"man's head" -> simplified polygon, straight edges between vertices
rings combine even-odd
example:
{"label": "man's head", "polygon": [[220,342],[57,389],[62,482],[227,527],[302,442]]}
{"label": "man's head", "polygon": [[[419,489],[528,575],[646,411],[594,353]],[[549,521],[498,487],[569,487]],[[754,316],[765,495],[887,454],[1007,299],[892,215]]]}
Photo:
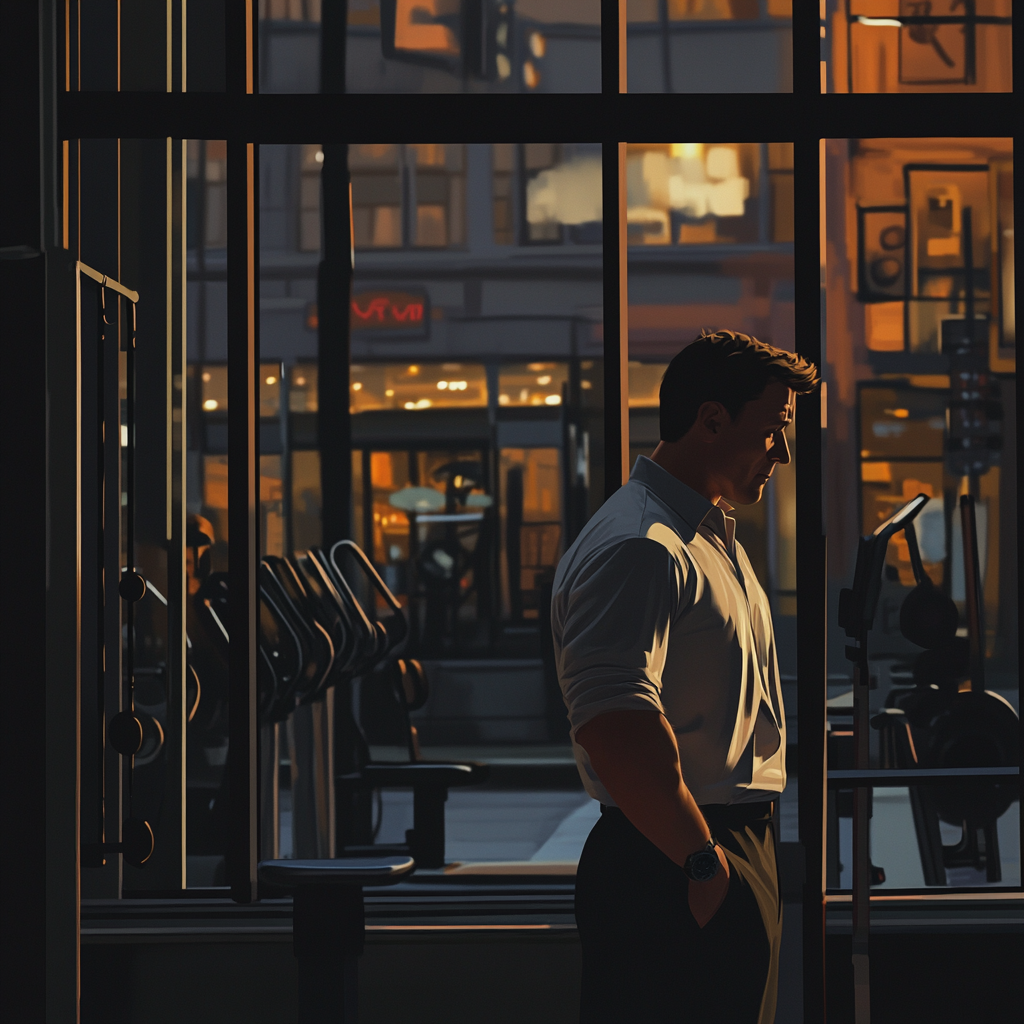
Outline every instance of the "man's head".
{"label": "man's head", "polygon": [[784,431],[793,418],[795,395],[811,393],[819,381],[816,367],[801,357],[737,332],[720,331],[702,336],[673,358],[664,376],[660,392],[660,421],[662,444],[682,448],[702,465],[709,489],[734,504],[752,504],[760,499],[762,491],[776,464],[791,461]]}

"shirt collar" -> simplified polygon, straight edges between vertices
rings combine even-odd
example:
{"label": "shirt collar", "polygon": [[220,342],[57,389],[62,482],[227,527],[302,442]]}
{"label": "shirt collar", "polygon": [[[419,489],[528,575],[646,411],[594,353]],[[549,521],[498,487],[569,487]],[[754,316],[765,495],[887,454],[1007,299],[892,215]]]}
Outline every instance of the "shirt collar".
{"label": "shirt collar", "polygon": [[647,487],[675,511],[688,528],[688,536],[683,537],[686,543],[691,542],[699,527],[705,525],[719,536],[731,552],[734,544],[735,520],[727,515],[734,508],[723,498],[715,505],[649,458],[641,455],[637,458],[630,476]]}

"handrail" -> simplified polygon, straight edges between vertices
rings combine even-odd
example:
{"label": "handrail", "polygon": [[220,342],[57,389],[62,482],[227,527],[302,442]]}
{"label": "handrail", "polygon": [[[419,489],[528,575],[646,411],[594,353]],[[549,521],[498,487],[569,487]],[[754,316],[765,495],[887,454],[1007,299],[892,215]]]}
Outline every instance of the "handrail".
{"label": "handrail", "polygon": [[890,787],[900,786],[909,782],[920,784],[937,783],[947,780],[970,779],[980,781],[1020,777],[1020,769],[1016,767],[976,768],[932,768],[849,770],[829,770],[827,774],[829,788],[836,789]]}
{"label": "handrail", "polygon": [[139,293],[81,262],[77,261],[78,270],[104,287],[109,288],[125,297],[134,303],[138,303],[140,298]]}

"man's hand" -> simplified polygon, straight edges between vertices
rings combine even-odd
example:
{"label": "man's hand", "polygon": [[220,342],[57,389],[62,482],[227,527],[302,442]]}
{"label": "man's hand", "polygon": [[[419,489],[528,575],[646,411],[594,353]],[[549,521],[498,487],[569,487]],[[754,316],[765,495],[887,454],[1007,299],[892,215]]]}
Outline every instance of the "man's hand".
{"label": "man's hand", "polygon": [[[591,765],[611,797],[633,825],[675,863],[683,867],[689,855],[703,848],[710,837],[710,830],[681,776],[678,748],[673,731],[660,711],[608,711],[577,729],[575,739],[587,752]],[[723,853],[717,849],[722,869],[708,882],[689,882],[688,898],[691,911],[702,929],[721,905],[728,888],[729,868]]]}
{"label": "man's hand", "polygon": [[703,882],[689,880],[688,899],[689,908],[699,927],[703,928],[712,918],[724,901],[728,891],[730,875],[728,862],[720,846],[716,846],[715,850],[721,865],[721,870],[710,880]]}

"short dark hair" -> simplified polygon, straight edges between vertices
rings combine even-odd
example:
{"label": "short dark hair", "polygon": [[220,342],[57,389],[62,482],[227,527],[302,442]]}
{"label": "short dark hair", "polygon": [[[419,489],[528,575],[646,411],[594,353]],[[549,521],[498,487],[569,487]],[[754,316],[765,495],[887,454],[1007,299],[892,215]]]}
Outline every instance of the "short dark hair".
{"label": "short dark hair", "polygon": [[811,393],[819,382],[817,367],[804,358],[741,333],[726,330],[703,334],[673,358],[663,377],[660,390],[660,433],[662,441],[673,442],[684,436],[696,421],[700,406],[708,401],[720,402],[735,420],[746,403],[761,396],[769,382],[780,381],[799,394]]}

